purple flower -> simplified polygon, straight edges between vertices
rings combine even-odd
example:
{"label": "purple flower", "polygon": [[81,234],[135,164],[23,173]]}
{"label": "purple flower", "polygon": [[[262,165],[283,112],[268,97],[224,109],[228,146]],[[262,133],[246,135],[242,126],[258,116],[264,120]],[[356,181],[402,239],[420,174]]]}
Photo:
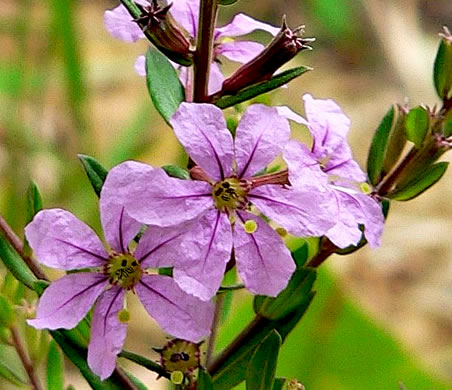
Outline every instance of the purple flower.
{"label": "purple flower", "polygon": [[[232,61],[246,63],[258,55],[265,48],[262,44],[251,41],[237,41],[229,38],[245,35],[256,30],[263,30],[275,36],[281,29],[259,21],[241,13],[236,15],[230,23],[215,30],[214,41],[214,52],[209,83],[209,94],[220,91],[224,78],[218,65],[218,57],[221,55]],[[106,28],[113,37],[128,42],[134,42],[145,36],[122,4],[112,10],[106,10],[104,19]],[[174,18],[187,32],[194,42],[198,28],[200,0],[175,0],[170,8],[170,12]],[[181,67],[180,74],[181,81],[189,90],[191,87],[191,77],[190,70],[186,67]],[[135,69],[139,75],[145,76],[145,56],[139,56],[135,64]],[[140,0],[136,3],[146,4],[146,0]]]}
{"label": "purple flower", "polygon": [[313,177],[328,182],[334,199],[338,203],[339,210],[337,223],[325,235],[340,248],[358,244],[362,236],[359,225],[365,225],[364,234],[371,247],[379,247],[384,223],[384,219],[379,202],[361,190],[360,183],[365,182],[367,177],[353,158],[351,150],[347,142],[346,137],[350,127],[350,120],[333,100],[314,99],[310,94],[303,95],[307,120],[294,113],[289,113],[286,107],[279,108],[279,112],[284,116],[307,126],[312,134],[313,142],[311,150],[296,141],[291,141],[284,152],[284,158],[288,164],[292,185],[297,186],[302,186]]}
{"label": "purple flower", "polygon": [[[47,266],[69,270],[88,268],[89,272],[71,273],[54,282],[44,291],[38,306],[36,319],[27,322],[38,329],[74,328],[95,304],[91,327],[91,336],[88,348],[88,365],[103,380],[111,375],[114,369],[117,354],[121,351],[126,336],[127,324],[119,319],[124,315],[124,299],[127,290],[135,291],[148,313],[155,318],[163,329],[174,336],[196,342],[208,334],[213,316],[212,302],[204,302],[186,293],[169,277],[151,273],[146,269],[172,266],[174,258],[178,256],[178,240],[182,233],[174,229],[151,227],[143,234],[134,252],[129,249],[128,244],[137,234],[141,225],[126,214],[120,200],[125,187],[113,168],[105,183],[101,194],[100,205],[101,219],[107,241],[112,249],[108,253],[94,231],[70,213],[61,209],[50,209],[39,212],[25,230],[26,236],[38,259]],[[122,171],[132,175],[140,165],[130,162],[121,166]]]}
{"label": "purple flower", "polygon": [[[176,135],[198,166],[192,172],[199,180],[181,180],[169,177],[162,169],[154,169],[143,164],[141,172],[130,179],[125,208],[132,217],[144,223],[166,227],[186,224],[187,234],[183,243],[185,255],[175,268],[173,274],[176,281],[184,290],[204,300],[209,299],[217,292],[232,252],[239,272],[247,288],[254,293],[275,296],[286,286],[295,268],[291,255],[280,236],[257,213],[257,209],[291,233],[300,236],[321,236],[335,223],[330,219],[336,210],[329,200],[327,188],[315,181],[296,191],[287,184],[287,171],[260,176],[254,176],[278,156],[289,139],[290,131],[288,121],[279,115],[276,109],[261,105],[250,106],[241,119],[233,139],[220,109],[210,104],[182,103],[171,120]],[[118,166],[117,174],[125,175]]]}

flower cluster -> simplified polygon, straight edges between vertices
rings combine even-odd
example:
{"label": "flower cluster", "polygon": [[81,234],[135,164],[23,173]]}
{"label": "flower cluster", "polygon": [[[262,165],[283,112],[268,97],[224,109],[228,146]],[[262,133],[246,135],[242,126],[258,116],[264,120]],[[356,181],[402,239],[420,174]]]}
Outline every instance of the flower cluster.
{"label": "flower cluster", "polygon": [[[372,247],[378,246],[384,221],[380,205],[371,193],[362,191],[366,176],[353,159],[346,138],[351,122],[333,100],[321,100],[304,95],[306,119],[284,107],[270,107],[260,104],[249,105],[233,133],[228,128],[223,113],[217,106],[204,103],[182,103],[169,122],[191,159],[190,181],[171,177],[163,169],[129,160],[113,168],[108,174],[100,194],[100,213],[107,249],[92,229],[65,210],[53,209],[40,211],[26,229],[26,237],[40,262],[50,267],[73,271],[50,285],[42,295],[35,319],[28,322],[34,327],[47,329],[72,328],[83,319],[94,304],[87,364],[104,380],[113,372],[116,359],[125,341],[128,317],[125,301],[127,291],[135,292],[147,311],[167,333],[184,340],[198,342],[209,334],[213,316],[212,298],[217,294],[227,269],[235,267],[246,288],[254,294],[277,296],[287,285],[296,267],[284,240],[286,234],[302,237],[328,237],[339,249],[358,244],[364,236]],[[216,30],[215,58],[220,54],[240,62],[247,62],[264,48],[256,42],[222,42],[224,36],[238,36],[259,28],[275,35],[279,30],[239,13],[230,24]],[[196,35],[199,0],[184,0],[159,9],[154,1],[148,10],[157,20],[169,12],[186,30],[191,41]],[[105,15],[106,26],[115,37],[134,42],[144,33],[120,5]],[[314,141],[311,147],[290,139],[290,119],[307,126]],[[215,64],[210,80],[212,90],[220,89],[223,78]],[[268,170],[269,165],[282,156],[284,169]],[[172,267],[172,276],[161,275],[157,269]]]}

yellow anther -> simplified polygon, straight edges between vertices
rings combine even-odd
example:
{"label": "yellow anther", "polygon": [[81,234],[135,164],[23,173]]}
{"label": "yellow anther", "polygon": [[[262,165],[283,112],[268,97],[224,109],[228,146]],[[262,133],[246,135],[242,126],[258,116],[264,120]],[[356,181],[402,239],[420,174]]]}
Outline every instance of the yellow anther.
{"label": "yellow anther", "polygon": [[288,234],[287,230],[281,227],[276,228],[275,230],[278,234],[279,235],[282,237],[284,237]]}
{"label": "yellow anther", "polygon": [[372,188],[371,187],[368,183],[364,182],[360,184],[360,188],[362,192],[368,195],[372,192]]}
{"label": "yellow anther", "polygon": [[172,383],[178,385],[183,384],[184,380],[184,374],[180,371],[173,371],[171,374],[170,379]]}
{"label": "yellow anther", "polygon": [[128,323],[130,320],[130,312],[126,309],[122,309],[117,313],[117,317],[120,322],[123,323]]}
{"label": "yellow anther", "polygon": [[258,227],[257,222],[254,220],[247,220],[244,224],[244,228],[245,232],[250,234],[255,233]]}

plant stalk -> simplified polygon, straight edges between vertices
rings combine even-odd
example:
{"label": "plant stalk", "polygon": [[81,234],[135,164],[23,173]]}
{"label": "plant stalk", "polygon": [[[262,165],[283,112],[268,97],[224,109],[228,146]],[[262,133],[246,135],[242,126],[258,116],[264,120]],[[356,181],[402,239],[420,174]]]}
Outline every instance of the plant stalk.
{"label": "plant stalk", "polygon": [[216,296],[215,309],[214,317],[213,322],[211,328],[211,332],[210,336],[208,340],[206,355],[206,366],[208,366],[212,359],[215,347],[216,340],[222,312],[223,305],[225,300],[225,294],[220,294]]}

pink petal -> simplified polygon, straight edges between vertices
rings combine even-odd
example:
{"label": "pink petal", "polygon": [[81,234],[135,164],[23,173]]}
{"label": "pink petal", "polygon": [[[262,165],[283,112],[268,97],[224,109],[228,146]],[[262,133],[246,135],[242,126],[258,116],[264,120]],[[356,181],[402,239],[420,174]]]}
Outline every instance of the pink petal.
{"label": "pink petal", "polygon": [[210,72],[208,90],[210,95],[212,95],[217,92],[221,90],[223,82],[225,78],[218,65],[216,62],[212,62],[210,68]]}
{"label": "pink petal", "polygon": [[70,274],[65,276],[52,283],[44,292],[39,301],[37,312],[36,319],[27,321],[28,324],[38,329],[50,329],[52,330],[61,328],[70,329],[74,327],[81,321],[91,308],[97,298],[102,292],[108,284],[106,276],[102,274],[94,273],[83,273]]}
{"label": "pink petal", "polygon": [[197,33],[197,28],[198,24],[199,14],[200,0],[177,0],[172,2],[172,7],[170,8],[170,12],[176,21],[185,28],[191,37],[196,37]]}
{"label": "pink petal", "polygon": [[266,185],[252,190],[249,195],[249,199],[262,213],[282,226],[292,234],[303,237],[310,236],[320,236],[327,232],[335,223],[335,217],[337,214],[337,203],[335,198],[327,188],[323,186],[305,188],[284,188],[278,185]]}
{"label": "pink petal", "polygon": [[172,278],[158,275],[144,275],[136,287],[136,291],[138,296],[148,313],[157,321],[164,331],[175,337],[181,338],[193,342],[198,342],[209,334],[211,325],[213,318],[213,306],[211,302],[204,302],[182,291]]}
{"label": "pink petal", "polygon": [[124,205],[130,189],[130,184],[135,175],[141,173],[143,169],[149,169],[149,166],[132,161],[128,161],[118,165],[111,169],[107,176],[100,195],[100,215],[105,236],[107,241],[116,252],[125,253],[128,251],[128,244],[136,235],[140,231],[141,224],[129,216],[125,211]]}
{"label": "pink petal", "polygon": [[104,265],[105,261],[108,260],[108,255],[100,240],[94,231],[87,225],[78,219],[68,211],[60,209],[49,209],[41,211],[36,215],[31,223],[26,226],[25,233],[27,239],[36,256],[40,262],[50,267],[58,268],[66,270]]}
{"label": "pink petal", "polygon": [[98,375],[102,381],[112,375],[116,365],[116,357],[121,351],[125,341],[127,330],[127,324],[121,323],[118,319],[118,312],[123,309],[124,303],[125,289],[118,287],[114,287],[103,293],[96,304],[92,320],[90,342],[88,348],[88,364],[92,371]]}
{"label": "pink petal", "polygon": [[134,65],[135,70],[138,75],[144,77],[146,76],[146,67],[145,65],[146,59],[144,55],[141,55],[137,57],[137,58]]}
{"label": "pink petal", "polygon": [[256,20],[245,14],[239,12],[233,19],[230,23],[220,28],[216,28],[216,38],[223,37],[232,37],[244,35],[252,32],[256,30],[262,30],[267,32],[273,35],[273,36],[277,35],[280,30],[280,27],[275,27],[269,24]]}
{"label": "pink petal", "polygon": [[230,176],[232,174],[233,154],[233,143],[232,136],[227,127],[222,111],[214,105],[208,104],[182,103],[171,119],[170,122],[179,140],[185,148],[192,159],[213,179],[218,181]]}
{"label": "pink petal", "polygon": [[145,38],[145,36],[140,28],[136,23],[132,21],[132,17],[125,7],[122,4],[117,7],[111,10],[107,10],[104,15],[104,23],[107,30],[112,36],[123,41],[128,42],[135,42],[141,38]]}
{"label": "pink petal", "polygon": [[223,278],[226,265],[230,259],[232,247],[232,233],[230,224],[227,215],[216,210],[212,210],[201,219],[197,224],[193,226],[185,238],[184,243],[184,251],[185,255],[180,261],[179,265],[175,267],[173,273],[175,281],[184,291],[197,297],[204,301],[210,300],[216,293]]}
{"label": "pink petal", "polygon": [[359,182],[363,182],[367,180],[367,176],[361,169],[357,162],[353,160],[352,152],[346,140],[345,140],[336,147],[333,153],[328,160],[324,170],[327,174],[354,181]]}
{"label": "pink petal", "polygon": [[216,55],[222,55],[229,59],[229,60],[241,63],[246,63],[250,61],[263,51],[264,45],[256,42],[248,41],[233,41],[219,44],[216,50]]}
{"label": "pink petal", "polygon": [[256,294],[271,296],[275,296],[286,287],[296,267],[289,251],[280,236],[264,221],[260,218],[246,212],[238,212],[238,219],[243,223],[248,220],[254,220],[257,224],[257,230],[251,234],[246,232],[241,224],[236,222],[234,226],[234,250],[238,271],[244,282],[247,289]]}
{"label": "pink petal", "polygon": [[174,226],[194,219],[201,215],[208,209],[213,207],[213,199],[211,193],[211,186],[207,183],[199,181],[183,180],[170,177],[161,169],[153,169],[149,167],[143,168],[141,172],[137,172],[132,179],[128,198],[125,204],[126,210],[129,215],[142,223],[160,226]]}
{"label": "pink petal", "polygon": [[237,127],[234,145],[237,165],[238,176],[246,178],[261,170],[278,156],[289,139],[290,135],[290,128],[287,120],[279,115],[278,116],[277,109],[260,104],[249,106]]}
{"label": "pink petal", "polygon": [[276,108],[278,112],[278,114],[286,118],[287,119],[291,120],[303,125],[308,126],[308,122],[301,116],[292,110],[292,109],[287,106],[277,106]]}
{"label": "pink petal", "polygon": [[178,258],[183,255],[183,251],[181,249],[181,240],[189,227],[184,225],[178,227],[170,226],[172,227],[165,228],[154,226],[149,226],[141,238],[136,248],[134,256],[139,261],[142,268],[157,268],[174,266]]}

